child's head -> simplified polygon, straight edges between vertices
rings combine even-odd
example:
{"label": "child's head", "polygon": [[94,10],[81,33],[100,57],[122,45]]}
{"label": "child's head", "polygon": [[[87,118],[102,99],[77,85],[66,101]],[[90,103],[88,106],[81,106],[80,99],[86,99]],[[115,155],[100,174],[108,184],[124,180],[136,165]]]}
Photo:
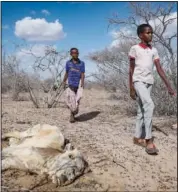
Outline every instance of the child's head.
{"label": "child's head", "polygon": [[71,58],[77,59],[79,54],[79,52],[77,48],[71,48],[70,51],[70,55],[73,57]]}
{"label": "child's head", "polygon": [[153,31],[152,27],[148,24],[142,24],[138,26],[137,30],[137,34],[140,39],[146,43],[148,43],[152,41],[152,37]]}

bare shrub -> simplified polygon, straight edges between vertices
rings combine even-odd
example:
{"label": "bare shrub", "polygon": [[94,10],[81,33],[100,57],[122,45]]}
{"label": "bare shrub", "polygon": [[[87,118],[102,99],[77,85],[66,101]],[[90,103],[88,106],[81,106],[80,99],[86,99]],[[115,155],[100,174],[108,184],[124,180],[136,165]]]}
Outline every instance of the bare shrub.
{"label": "bare shrub", "polygon": [[[168,116],[172,115],[176,115],[177,113],[177,103],[176,98],[173,97],[169,95],[169,94],[166,90],[166,88],[164,84],[158,76],[159,75],[155,74],[155,81],[152,92],[153,100],[156,105],[156,107],[155,114],[158,115],[168,115]],[[171,85],[174,86],[173,83],[169,77],[168,75],[168,77],[169,81],[173,84]]]}
{"label": "bare shrub", "polygon": [[42,87],[44,92],[47,93],[49,92],[51,88],[55,83],[54,78],[48,78],[44,80],[41,84]]}
{"label": "bare shrub", "polygon": [[97,64],[98,69],[99,73],[93,75],[96,80],[102,84],[106,88],[104,89],[111,90],[120,89],[125,92],[128,92],[128,72],[129,68],[128,59],[128,52],[130,48],[130,46],[134,44],[133,42],[125,40],[126,41],[121,42],[119,47],[107,48],[101,51],[96,52],[92,53],[89,54],[88,57]]}
{"label": "bare shrub", "polygon": [[[95,74],[94,77],[106,88],[113,86],[117,88],[127,95],[129,95],[128,72],[129,67],[128,58],[128,53],[132,45],[137,44],[139,40],[136,34],[136,29],[139,24],[144,23],[148,23],[152,25],[154,30],[154,34],[153,43],[155,47],[159,50],[159,54],[161,58],[162,65],[174,89],[177,90],[177,52],[174,47],[176,43],[177,32],[167,33],[167,29],[169,28],[171,24],[177,20],[177,16],[171,15],[172,11],[173,13],[175,3],[171,2],[169,4],[167,7],[157,6],[154,7],[151,2],[142,3],[138,2],[129,2],[129,8],[131,11],[131,15],[127,19],[123,19],[116,14],[111,18],[109,20],[109,25],[119,26],[121,28],[116,31],[118,43],[118,45],[111,48],[109,48],[96,52],[90,53],[88,57],[97,64],[98,69],[99,73]],[[157,115],[171,115],[176,114],[177,103],[177,99],[169,96],[163,82],[162,82],[155,72],[155,82],[152,95],[156,106],[155,111]],[[132,103],[129,102],[128,106],[128,110],[132,109]],[[129,30],[122,30],[127,29]]]}
{"label": "bare shrub", "polygon": [[[32,66],[34,70],[34,74],[36,74],[35,81],[33,80],[32,82],[32,78],[28,78],[28,89],[30,96],[30,98],[36,108],[45,107],[51,108],[56,106],[64,90],[62,86],[62,75],[64,71],[65,67],[65,62],[69,54],[65,51],[61,51],[59,52],[51,46],[46,46],[44,55],[38,56],[34,53],[33,54],[32,48],[27,50],[29,51],[25,54],[30,54],[34,59],[34,64],[33,62]],[[38,78],[43,72],[47,72],[48,73],[50,77],[44,80],[38,79]],[[55,83],[57,87],[56,91],[53,88]]]}
{"label": "bare shrub", "polygon": [[123,101],[128,101],[129,99],[126,94],[121,95],[121,94],[114,93],[110,95],[108,99],[111,100],[117,100],[120,101],[118,100]]}
{"label": "bare shrub", "polygon": [[18,100],[19,94],[22,92],[27,92],[28,90],[26,83],[25,85],[26,79],[26,75],[27,75],[23,70],[19,68],[19,62],[20,62],[15,55],[12,55],[6,56],[6,54],[3,55],[2,64],[2,93],[12,92],[11,93],[12,96],[11,96],[14,101]]}
{"label": "bare shrub", "polygon": [[26,94],[22,95],[24,94],[19,94],[17,100],[15,101],[30,101],[30,99],[29,95],[24,95]]}
{"label": "bare shrub", "polygon": [[[32,70],[30,74],[28,71],[28,73],[23,70],[21,63],[16,54],[17,52],[11,55],[7,55],[4,50],[2,66],[2,93],[10,92],[14,101],[19,101],[28,99],[21,96],[20,97],[20,93],[24,93],[29,92],[29,97],[32,102],[36,108],[45,107],[51,108],[56,106],[64,90],[61,85],[62,81],[62,77],[65,67],[65,63],[68,56],[68,52],[64,51],[58,51],[51,46],[44,46],[44,54],[39,54],[33,51],[34,46],[30,47],[29,46],[24,48],[24,45],[20,46],[21,45],[15,45],[18,52],[23,53],[24,57],[26,56],[31,57],[31,66]],[[41,78],[44,73],[49,75],[47,78]],[[53,89],[54,85],[58,86],[56,90]]]}

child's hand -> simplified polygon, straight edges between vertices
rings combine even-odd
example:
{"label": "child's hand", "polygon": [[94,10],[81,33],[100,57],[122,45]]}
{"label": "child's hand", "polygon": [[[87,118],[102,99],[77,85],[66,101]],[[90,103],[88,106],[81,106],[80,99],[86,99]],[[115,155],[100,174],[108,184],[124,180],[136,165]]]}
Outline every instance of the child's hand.
{"label": "child's hand", "polygon": [[171,96],[176,96],[176,94],[174,90],[172,88],[168,88],[168,91]]}
{"label": "child's hand", "polygon": [[64,81],[62,84],[62,88],[65,90],[68,86]]}
{"label": "child's hand", "polygon": [[84,84],[81,84],[81,88],[85,89],[84,88]]}
{"label": "child's hand", "polygon": [[56,91],[58,87],[56,86],[58,85],[54,85],[53,87],[53,91]]}
{"label": "child's hand", "polygon": [[130,90],[130,97],[134,100],[136,100],[136,93],[134,87],[131,87]]}

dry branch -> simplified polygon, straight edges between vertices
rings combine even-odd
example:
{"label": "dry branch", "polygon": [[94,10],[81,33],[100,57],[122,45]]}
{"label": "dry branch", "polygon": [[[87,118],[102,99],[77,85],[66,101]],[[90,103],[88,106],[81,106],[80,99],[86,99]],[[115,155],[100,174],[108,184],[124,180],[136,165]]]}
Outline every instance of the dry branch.
{"label": "dry branch", "polygon": [[114,163],[119,166],[125,169],[126,170],[127,170],[126,167],[125,167],[113,159],[113,163]]}
{"label": "dry branch", "polygon": [[[175,90],[177,90],[177,54],[173,41],[176,43],[175,38],[177,38],[177,33],[172,32],[168,34],[167,31],[170,27],[171,23],[176,21],[178,18],[172,15],[175,3],[169,2],[167,7],[163,7],[160,5],[155,6],[150,2],[143,3],[139,2],[129,2],[131,13],[128,18],[124,19],[117,14],[113,15],[113,17],[109,19],[109,26],[114,25],[115,27],[119,26],[119,30],[116,28],[116,32],[115,39],[118,43],[117,45],[110,48],[88,54],[89,59],[96,63],[99,72],[93,75],[98,83],[108,89],[111,87],[115,87],[120,90],[124,94],[129,95],[128,78],[129,63],[128,54],[131,46],[137,44],[139,39],[136,34],[136,27],[142,23],[150,23],[153,27],[154,31],[153,45],[158,49],[160,58],[161,58],[161,63],[168,77],[167,77]],[[176,104],[176,98],[172,98],[168,96],[166,88],[163,83],[154,71],[155,81],[153,88],[153,99],[156,106],[155,111],[156,115],[174,115],[177,113]],[[127,29],[132,32],[127,34]],[[129,110],[131,109],[131,106],[128,106]]]}
{"label": "dry branch", "polygon": [[39,104],[37,98],[34,93],[31,87],[30,88],[30,84],[28,80],[28,87],[31,100],[36,108],[39,108]]}
{"label": "dry branch", "polygon": [[[60,86],[55,93],[53,89],[55,81],[59,83],[59,87],[62,80],[62,75],[65,69],[65,63],[68,56],[68,53],[65,51],[58,51],[51,46],[46,46],[44,50],[44,54],[40,55],[40,56],[35,53],[33,49],[33,47],[28,47],[28,49],[22,49],[21,47],[21,51],[29,55],[34,59],[34,64],[33,62],[32,67],[34,71],[34,73],[39,74],[39,76],[44,72],[50,73],[51,77],[43,81],[39,79],[39,81],[37,82],[33,82],[32,79],[28,78],[28,89],[30,97],[31,100],[36,108],[40,108],[41,106],[40,100],[44,102],[48,108],[54,107],[56,106],[59,99],[63,92],[63,91]],[[42,98],[37,98],[37,95],[35,95],[34,90],[39,93],[42,91],[44,92]],[[28,51],[23,51],[26,50]]]}

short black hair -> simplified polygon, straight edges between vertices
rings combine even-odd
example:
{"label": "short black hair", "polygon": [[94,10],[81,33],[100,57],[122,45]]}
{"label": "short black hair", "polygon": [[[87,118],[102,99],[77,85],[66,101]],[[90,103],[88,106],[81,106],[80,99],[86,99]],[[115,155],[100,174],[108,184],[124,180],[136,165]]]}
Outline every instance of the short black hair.
{"label": "short black hair", "polygon": [[137,33],[138,37],[140,34],[144,32],[145,28],[148,27],[152,29],[151,25],[147,24],[142,24],[138,26],[137,29]]}
{"label": "short black hair", "polygon": [[70,49],[70,53],[71,52],[74,50],[76,50],[78,53],[78,49],[73,47],[73,48]]}

